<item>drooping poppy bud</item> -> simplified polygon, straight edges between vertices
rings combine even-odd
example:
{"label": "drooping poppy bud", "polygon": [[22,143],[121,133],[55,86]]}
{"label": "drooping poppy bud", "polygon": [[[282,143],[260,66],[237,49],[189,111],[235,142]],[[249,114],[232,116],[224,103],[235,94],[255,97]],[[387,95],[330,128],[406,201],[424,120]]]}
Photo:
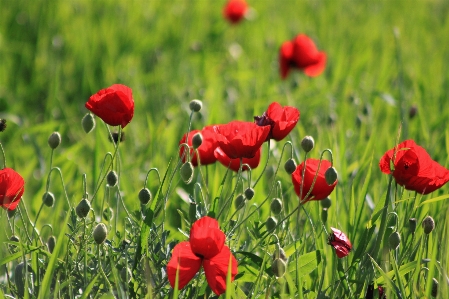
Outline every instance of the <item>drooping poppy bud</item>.
{"label": "drooping poppy bud", "polygon": [[51,252],[52,254],[56,245],[56,240],[55,236],[51,235],[53,236],[50,236],[47,242],[47,246],[49,250],[50,254]]}
{"label": "drooping poppy bud", "polygon": [[201,147],[201,145],[203,141],[203,137],[201,133],[199,132],[195,134],[194,134],[192,138],[192,145],[194,149],[197,149],[200,145]]}
{"label": "drooping poppy bud", "polygon": [[326,197],[326,198],[320,201],[321,207],[325,209],[329,209],[331,206],[332,202],[330,198],[328,197]]}
{"label": "drooping poppy bud", "polygon": [[409,228],[411,233],[414,234],[416,230],[417,223],[417,219],[415,218],[410,218],[409,221]]}
{"label": "drooping poppy bud", "polygon": [[283,203],[281,199],[279,198],[274,198],[271,203],[270,205],[270,209],[273,214],[276,215],[280,214],[280,211],[281,213],[283,207]]}
{"label": "drooping poppy bud", "polygon": [[102,244],[106,239],[108,231],[106,225],[102,223],[98,223],[94,229],[93,233],[93,237],[95,241],[98,245]]}
{"label": "drooping poppy bud", "polygon": [[328,244],[332,246],[335,250],[338,258],[342,258],[348,255],[349,253],[352,249],[352,245],[351,243],[345,234],[339,230],[335,228],[331,227],[332,233],[329,234],[328,240]]}
{"label": "drooping poppy bud", "polygon": [[275,276],[279,278],[280,277],[281,277],[285,274],[286,268],[286,262],[279,258],[276,258],[272,263],[271,268]]}
{"label": "drooping poppy bud", "polygon": [[251,200],[254,196],[255,193],[253,188],[248,187],[244,192],[245,196],[246,199]]}
{"label": "drooping poppy bud", "polygon": [[284,165],[284,168],[287,173],[291,175],[296,169],[297,168],[297,164],[296,164],[295,160],[291,159],[288,159]]}
{"label": "drooping poppy bud", "polygon": [[401,240],[400,234],[396,231],[389,236],[389,246],[391,250],[395,250],[399,247]]}
{"label": "drooping poppy bud", "polygon": [[435,223],[434,219],[430,216],[426,216],[422,223],[423,230],[424,228],[424,233],[428,235],[429,234],[433,231],[435,227]]}
{"label": "drooping poppy bud", "polygon": [[48,207],[52,207],[54,205],[55,199],[54,194],[50,192],[46,192],[42,197],[42,200],[44,204]]}
{"label": "drooping poppy bud", "polygon": [[86,113],[86,114],[82,119],[82,127],[86,134],[91,132],[95,127],[96,123],[95,124],[95,120],[92,114],[90,113]]}
{"label": "drooping poppy bud", "polygon": [[329,186],[334,184],[337,180],[338,176],[336,169],[333,167],[331,167],[327,169],[325,173],[325,177],[326,181]]}
{"label": "drooping poppy bud", "polygon": [[118,177],[117,173],[113,170],[111,170],[107,175],[106,180],[109,187],[115,187],[118,181]]}
{"label": "drooping poppy bud", "polygon": [[139,192],[138,196],[139,200],[143,206],[144,205],[145,205],[151,200],[152,196],[151,191],[147,188],[142,188]]}
{"label": "drooping poppy bud", "polygon": [[182,165],[180,169],[180,174],[182,179],[186,184],[190,184],[193,178],[193,174],[194,170],[193,166],[191,162],[187,162]]}
{"label": "drooping poppy bud", "polygon": [[77,206],[76,205],[75,211],[78,217],[81,218],[85,218],[88,214],[91,208],[90,202],[87,199],[83,198]]}
{"label": "drooping poppy bud", "polygon": [[234,206],[236,210],[238,210],[244,207],[244,206],[246,202],[246,198],[241,194],[240,194],[235,198],[234,202]]}
{"label": "drooping poppy bud", "polygon": [[277,224],[277,219],[275,217],[271,216],[266,220],[265,224],[267,231],[270,232],[274,230],[276,228]]}

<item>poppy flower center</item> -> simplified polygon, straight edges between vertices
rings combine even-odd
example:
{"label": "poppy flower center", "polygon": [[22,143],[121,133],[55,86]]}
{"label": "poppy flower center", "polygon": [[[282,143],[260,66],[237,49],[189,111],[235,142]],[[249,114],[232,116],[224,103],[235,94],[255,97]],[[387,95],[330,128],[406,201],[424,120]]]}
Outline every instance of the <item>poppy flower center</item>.
{"label": "poppy flower center", "polygon": [[255,123],[259,126],[268,126],[266,125],[274,126],[275,122],[264,112],[262,116],[256,116],[254,117]]}

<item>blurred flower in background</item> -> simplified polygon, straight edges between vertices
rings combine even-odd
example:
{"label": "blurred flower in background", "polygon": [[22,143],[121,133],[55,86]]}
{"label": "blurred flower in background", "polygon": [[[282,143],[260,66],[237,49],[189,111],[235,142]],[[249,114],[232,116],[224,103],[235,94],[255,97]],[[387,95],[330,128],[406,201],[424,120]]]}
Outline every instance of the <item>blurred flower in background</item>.
{"label": "blurred flower in background", "polygon": [[235,24],[241,21],[245,16],[248,10],[248,6],[245,0],[229,0],[226,4],[223,10],[223,14],[224,16],[230,23]]}
{"label": "blurred flower in background", "polygon": [[10,168],[5,168],[0,171],[0,206],[5,209],[10,210],[10,211],[15,210],[21,199],[24,192],[24,186],[25,182],[21,175],[17,173],[17,172]]}

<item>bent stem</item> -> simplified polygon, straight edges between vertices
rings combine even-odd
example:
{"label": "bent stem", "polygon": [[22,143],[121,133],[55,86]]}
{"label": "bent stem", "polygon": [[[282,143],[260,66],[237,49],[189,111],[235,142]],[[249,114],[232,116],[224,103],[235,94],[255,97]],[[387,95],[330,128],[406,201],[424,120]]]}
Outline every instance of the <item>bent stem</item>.
{"label": "bent stem", "polygon": [[262,177],[264,172],[265,172],[267,166],[270,158],[270,138],[267,142],[268,153],[267,154],[267,158],[261,173],[255,182],[253,186],[254,189],[255,187],[259,181]]}

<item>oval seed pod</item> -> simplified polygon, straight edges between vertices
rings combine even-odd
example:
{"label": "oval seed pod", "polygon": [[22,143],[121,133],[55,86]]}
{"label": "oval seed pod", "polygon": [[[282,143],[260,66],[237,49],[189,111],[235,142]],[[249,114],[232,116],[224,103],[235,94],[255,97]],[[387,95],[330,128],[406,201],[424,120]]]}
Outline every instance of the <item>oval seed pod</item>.
{"label": "oval seed pod", "polygon": [[107,184],[111,187],[117,186],[116,185],[118,180],[118,176],[116,172],[113,170],[112,170],[107,174],[106,181],[107,179]]}
{"label": "oval seed pod", "polygon": [[52,207],[54,205],[55,199],[53,193],[49,192],[47,192],[42,196],[42,200],[44,204],[48,207]]}
{"label": "oval seed pod", "polygon": [[90,202],[87,199],[83,198],[77,206],[75,210],[76,213],[79,218],[85,218],[88,214],[91,208]]}
{"label": "oval seed pod", "polygon": [[255,193],[253,188],[248,187],[244,192],[245,196],[246,199],[251,200],[254,196]]}
{"label": "oval seed pod", "polygon": [[151,192],[148,188],[144,188],[140,190],[138,195],[139,201],[140,201],[142,205],[146,205],[152,198],[152,196]]}
{"label": "oval seed pod", "polygon": [[94,229],[93,233],[93,237],[95,241],[98,245],[102,244],[106,239],[108,231],[106,225],[102,223],[98,223]]}
{"label": "oval seed pod", "polygon": [[295,161],[296,160],[291,159],[287,160],[284,166],[285,171],[289,174],[291,174],[296,170],[297,166],[297,165]]}
{"label": "oval seed pod", "polygon": [[87,113],[82,119],[82,127],[84,131],[86,134],[91,132],[95,127],[96,123],[95,124],[95,120],[92,114],[91,113]]}

